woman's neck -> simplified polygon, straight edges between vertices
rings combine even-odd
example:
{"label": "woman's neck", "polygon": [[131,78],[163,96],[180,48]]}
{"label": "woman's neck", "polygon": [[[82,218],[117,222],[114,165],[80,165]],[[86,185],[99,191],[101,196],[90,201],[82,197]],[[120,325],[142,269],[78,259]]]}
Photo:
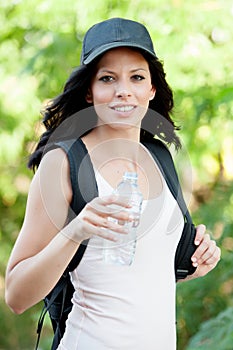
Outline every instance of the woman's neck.
{"label": "woman's neck", "polygon": [[83,138],[84,141],[88,139],[88,143],[94,147],[102,142],[118,140],[121,139],[121,140],[130,141],[134,143],[139,143],[140,141],[140,127],[136,126],[132,127],[108,125],[100,125],[95,128]]}
{"label": "woman's neck", "polygon": [[119,132],[119,128],[115,134],[112,130],[108,134],[106,130],[96,128],[84,137],[82,139],[87,148],[90,157],[95,170],[99,172],[113,188],[117,185],[126,171],[138,173],[139,184],[145,198],[155,198],[162,190],[162,181],[157,169],[152,158],[147,150],[139,141],[139,131],[137,138],[135,133],[125,132]]}
{"label": "woman's neck", "polygon": [[140,129],[135,127],[133,128],[125,128],[121,130],[108,126],[99,126],[94,129],[88,134],[82,138],[82,139],[86,146],[90,155],[94,162],[98,164],[102,163],[102,164],[111,159],[120,159],[129,160],[132,167],[132,163],[138,163],[139,152],[140,144],[139,140],[140,136]]}

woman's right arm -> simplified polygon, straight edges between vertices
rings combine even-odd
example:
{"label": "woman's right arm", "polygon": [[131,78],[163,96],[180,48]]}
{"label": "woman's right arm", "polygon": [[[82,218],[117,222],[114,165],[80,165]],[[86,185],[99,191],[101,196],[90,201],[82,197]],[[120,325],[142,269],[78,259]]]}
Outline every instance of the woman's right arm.
{"label": "woman's right arm", "polygon": [[[47,153],[43,158],[30,186],[24,222],[21,230],[11,254],[8,264],[6,274],[6,283],[5,294],[6,302],[15,313],[21,313],[43,299],[51,290],[57,282],[75,253],[81,241],[95,235],[112,240],[116,238],[103,228],[110,228],[118,232],[124,233],[123,227],[108,221],[109,212],[106,210],[109,203],[118,202],[115,198],[110,197],[105,200],[97,198],[88,204],[76,218],[67,225],[65,225],[69,206],[72,196],[72,191],[70,181],[68,160],[64,152],[60,148]],[[128,214],[124,212],[113,214],[122,221],[128,219]]]}
{"label": "woman's right arm", "polygon": [[65,223],[72,194],[69,178],[69,168],[65,153],[62,150],[58,149],[47,153],[43,158],[39,167],[32,181],[29,192],[24,222],[10,257],[6,273],[6,302],[13,311],[17,313],[21,313],[25,310],[44,298],[53,287],[63,272],[70,259],[77,249],[77,244],[65,238],[61,233]]}

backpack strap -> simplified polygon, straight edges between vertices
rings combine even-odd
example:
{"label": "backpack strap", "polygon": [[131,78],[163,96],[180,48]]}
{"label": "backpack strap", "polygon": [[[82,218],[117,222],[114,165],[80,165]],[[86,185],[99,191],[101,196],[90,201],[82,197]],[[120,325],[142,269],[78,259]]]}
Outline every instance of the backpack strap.
{"label": "backpack strap", "polygon": [[149,150],[151,154],[159,168],[169,188],[173,196],[176,200],[187,222],[192,222],[192,220],[185,202],[183,196],[178,177],[174,164],[172,157],[170,152],[164,143],[157,139],[152,140],[154,141],[148,142],[144,142],[145,147]]}
{"label": "backpack strap", "polygon": [[[96,197],[98,196],[98,189],[95,177],[95,174],[91,160],[85,145],[81,139],[73,139],[56,143],[56,145],[64,150],[67,155],[69,162],[71,183],[73,195],[68,215],[68,222],[72,220],[75,216],[79,214],[86,204]],[[83,255],[85,251],[89,240],[84,240],[77,250],[77,251],[68,266],[68,271],[73,271],[78,265],[81,260]]]}
{"label": "backpack strap", "polygon": [[195,272],[196,268],[192,265],[191,258],[197,247],[194,243],[196,232],[190,213],[185,202],[174,163],[170,152],[163,142],[157,139],[150,140],[152,141],[143,142],[144,146],[148,149],[163,175],[166,182],[173,196],[176,200],[182,212],[185,221],[183,230],[182,235],[178,244],[175,257],[175,270],[176,280],[183,279],[189,275]]}
{"label": "backpack strap", "polygon": [[[53,328],[54,334],[54,339],[58,339],[56,338],[60,335],[55,333],[61,332],[59,327],[57,327],[56,318],[58,321],[60,317],[61,317],[65,307],[65,298],[67,291],[67,282],[70,278],[68,274],[69,273],[64,273],[54,288],[50,293],[44,300],[44,306],[41,313],[38,321],[37,332],[38,335],[35,350],[37,350],[39,345],[40,337],[44,321],[44,319],[47,313],[48,312],[54,316],[51,320]],[[62,295],[62,301],[61,310],[59,310],[59,315],[57,315],[56,311],[52,310],[54,302],[58,297],[61,293]],[[70,311],[69,309],[67,313],[71,312]]]}

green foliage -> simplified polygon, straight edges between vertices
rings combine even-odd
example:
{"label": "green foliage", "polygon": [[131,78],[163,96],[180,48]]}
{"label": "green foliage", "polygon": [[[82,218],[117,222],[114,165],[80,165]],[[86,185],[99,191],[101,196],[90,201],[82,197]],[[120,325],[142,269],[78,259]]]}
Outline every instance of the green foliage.
{"label": "green foliage", "polygon": [[[1,76],[0,97],[0,295],[0,349],[32,349],[35,343],[37,318],[41,305],[35,307],[20,316],[13,315],[4,304],[4,273],[11,249],[22,224],[29,185],[32,175],[26,167],[27,158],[42,129],[39,119],[40,110],[47,99],[59,94],[73,67],[78,66],[82,40],[85,32],[92,24],[110,17],[122,16],[143,22],[148,28],[154,40],[156,54],[163,60],[168,80],[174,91],[175,101],[174,117],[178,125],[183,126],[180,133],[184,146],[177,160],[177,165],[185,190],[192,193],[190,205],[196,224],[204,222],[222,248],[222,261],[212,273],[203,278],[177,285],[178,350],[211,349],[228,350],[231,337],[233,281],[232,274],[233,230],[233,117],[233,82],[232,61],[233,53],[232,0],[189,0],[167,0],[162,2],[158,0],[96,0],[89,3],[84,0],[72,0],[68,1],[56,0],[2,0],[0,4],[0,72]],[[51,331],[47,320],[41,345],[43,350],[49,349]]]}
{"label": "green foliage", "polygon": [[232,350],[233,338],[233,331],[232,327],[233,319],[233,308],[229,307],[224,311],[222,312],[215,318],[205,322],[201,326],[200,331],[195,335],[188,345],[187,350],[217,350],[221,349],[228,350]]}
{"label": "green foliage", "polygon": [[[233,182],[226,184],[225,182],[217,184],[211,193],[203,194],[203,197],[207,195],[212,197],[204,204],[200,205],[198,210],[193,215],[195,222],[203,222],[208,224],[208,229],[211,234],[215,236],[222,251],[222,259],[216,268],[208,275],[200,279],[194,280],[189,282],[179,283],[177,289],[177,309],[179,349],[192,350],[185,347],[187,340],[198,332],[202,322],[216,317],[222,311],[233,305],[233,296],[232,261],[233,243],[232,199],[229,201],[229,194],[233,194]],[[218,346],[220,350],[227,350],[228,348]]]}

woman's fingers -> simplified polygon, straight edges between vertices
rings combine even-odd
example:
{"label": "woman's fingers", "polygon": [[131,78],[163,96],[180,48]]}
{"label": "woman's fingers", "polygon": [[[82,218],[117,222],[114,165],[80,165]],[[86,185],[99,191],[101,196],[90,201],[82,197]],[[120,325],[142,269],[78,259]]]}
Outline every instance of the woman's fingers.
{"label": "woman's fingers", "polygon": [[220,259],[221,251],[219,247],[217,247],[216,242],[212,240],[209,234],[205,233],[206,229],[204,225],[201,225],[197,226],[197,232],[195,240],[195,243],[198,243],[198,247],[193,255],[191,259],[195,267],[202,265],[211,265],[215,266],[218,262]]}
{"label": "woman's fingers", "polygon": [[66,235],[72,239],[77,242],[87,239],[95,235],[100,237],[114,241],[117,241],[117,233],[123,234],[127,234],[128,230],[126,226],[124,226],[125,223],[133,220],[133,218],[127,210],[129,206],[122,198],[110,195],[110,196],[102,198],[98,197],[94,199],[86,205],[79,215],[70,223],[69,228],[69,234],[67,229]]}
{"label": "woman's fingers", "polygon": [[216,243],[215,241],[210,239],[210,235],[209,234],[205,234],[202,241],[199,246],[197,250],[197,253],[195,254],[198,264],[201,264],[212,258],[215,252],[216,247]]}
{"label": "woman's fingers", "polygon": [[204,261],[205,264],[210,265],[216,266],[220,259],[221,255],[221,250],[215,243],[215,249],[212,255]]}
{"label": "woman's fingers", "polygon": [[[104,219],[111,217],[116,219],[120,222],[121,221],[125,222],[126,221],[131,221],[134,219],[133,218],[127,210],[130,207],[126,201],[120,197],[114,196],[107,196],[109,197],[100,198],[98,197],[91,201],[91,202],[87,204],[86,209],[89,215],[90,213],[95,214],[100,218],[106,218]],[[103,227],[105,227],[107,223],[106,224],[106,220],[104,220],[103,223]],[[100,219],[99,224],[101,227],[101,221]]]}
{"label": "woman's fingers", "polygon": [[[83,220],[85,221],[91,225],[105,229],[107,229],[122,233],[127,233],[128,231],[122,224],[118,222],[118,220],[110,218],[111,217],[97,215],[97,214],[93,212],[89,215],[83,216]],[[118,216],[125,217],[127,220],[128,216],[129,215],[125,215],[125,213],[122,213],[122,216],[121,214]]]}
{"label": "woman's fingers", "polygon": [[206,226],[202,224],[198,225],[196,228],[196,232],[195,243],[197,246],[200,245],[200,244],[203,239],[204,235],[206,231]]}

